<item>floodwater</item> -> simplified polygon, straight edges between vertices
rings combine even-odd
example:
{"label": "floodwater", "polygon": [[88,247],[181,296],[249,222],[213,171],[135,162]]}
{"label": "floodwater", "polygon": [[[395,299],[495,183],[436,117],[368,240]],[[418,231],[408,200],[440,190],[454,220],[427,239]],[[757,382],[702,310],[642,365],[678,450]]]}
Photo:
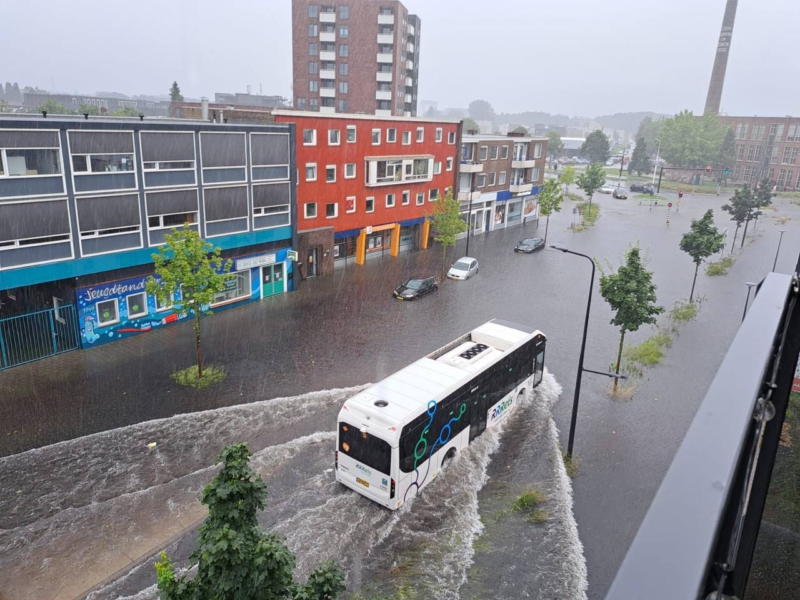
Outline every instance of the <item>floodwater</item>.
{"label": "floodwater", "polygon": [[[473,541],[483,530],[478,495],[487,482],[493,458],[511,446],[525,444],[524,436],[506,439],[503,430],[516,425],[519,431],[553,431],[546,439],[550,451],[540,452],[538,468],[553,472],[552,481],[560,483],[549,490],[554,516],[541,538],[550,538],[552,561],[546,553],[527,567],[568,583],[564,589],[576,590],[575,598],[585,597],[585,566],[571,509],[571,490],[557,455],[555,426],[548,412],[562,390],[548,372],[543,383],[499,428],[487,431],[444,470],[420,497],[393,513],[334,482],[332,473],[336,415],[343,401],[362,387],[320,392],[156,420],[0,459],[0,483],[6,491],[0,501],[0,588],[9,600],[85,597],[94,600],[123,598],[156,599],[154,556],[163,548],[182,567],[186,567],[196,529],[206,514],[196,497],[216,472],[215,459],[224,444],[245,440],[253,451],[252,466],[268,484],[267,508],[258,518],[263,527],[281,532],[297,556],[297,579],[303,579],[322,560],[337,559],[346,571],[348,590],[413,591],[420,598],[458,599],[473,559]],[[542,413],[547,417],[535,427],[525,421]],[[33,458],[40,468],[34,478],[26,468]],[[573,556],[564,562],[564,548]],[[553,538],[551,531],[566,532]]]}

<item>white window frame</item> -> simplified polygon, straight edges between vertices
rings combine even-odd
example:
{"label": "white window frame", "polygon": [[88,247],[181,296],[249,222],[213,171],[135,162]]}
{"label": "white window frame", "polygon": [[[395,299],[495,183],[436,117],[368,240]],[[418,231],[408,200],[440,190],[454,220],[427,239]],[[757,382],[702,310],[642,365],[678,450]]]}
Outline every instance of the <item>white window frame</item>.
{"label": "white window frame", "polygon": [[490,155],[490,159],[494,161],[498,160],[499,154],[499,146],[497,145],[493,145],[491,146]]}
{"label": "white window frame", "polygon": [[[326,219],[334,219],[338,218],[338,203],[336,202],[329,202],[327,203],[326,204]],[[330,216],[327,214],[328,210],[327,210],[329,206],[330,206],[333,205],[335,210],[334,211],[334,215]]]}
{"label": "white window frame", "polygon": [[[373,197],[367,197],[365,203],[365,212],[368,213],[374,213],[375,211],[375,198]],[[372,209],[369,209],[369,204],[371,200],[372,204]]]}
{"label": "white window frame", "polygon": [[[477,189],[482,189],[487,186],[486,185],[486,174],[484,173],[479,173],[477,179]],[[483,183],[480,182],[483,181]]]}
{"label": "white window frame", "polygon": [[[304,219],[314,219],[318,218],[318,208],[316,202],[309,203],[304,203]],[[309,217],[309,207],[314,206],[314,215]]]}
{"label": "white window frame", "polygon": [[[103,328],[111,326],[120,323],[120,317],[119,302],[118,298],[112,298],[110,299],[102,300],[95,303],[95,310],[97,314],[97,324],[98,328]],[[116,319],[112,321],[105,322],[101,322],[101,312],[98,305],[108,302],[113,302],[115,307]]]}
{"label": "white window frame", "polygon": [[541,142],[534,143],[534,147],[533,158],[537,159],[541,158],[542,154],[542,146],[543,146]]}
{"label": "white window frame", "polygon": [[424,205],[425,201],[425,193],[423,192],[418,192],[416,195],[416,206],[420,206]]}
{"label": "white window frame", "polygon": [[403,131],[402,134],[402,145],[406,146],[411,145],[411,131]]}
{"label": "white window frame", "polygon": [[436,143],[442,143],[443,141],[443,128],[439,127],[440,128],[436,128],[435,139]]}
{"label": "white window frame", "polygon": [[386,139],[387,143],[396,143],[397,141],[397,129],[395,128],[387,128],[387,132]]}
{"label": "white window frame", "polygon": [[[357,163],[346,163],[344,171],[344,179],[355,179],[357,176]],[[348,168],[352,166],[352,175],[348,175]]]}
{"label": "white window frame", "polygon": [[489,147],[487,146],[480,146],[479,153],[479,160],[482,161],[488,161],[489,157]]}
{"label": "white window frame", "polygon": [[[306,163],[305,168],[306,168],[305,177],[305,182],[314,182],[318,181],[318,170],[317,163]],[[313,167],[314,173],[313,178],[308,178],[308,169]]]}
{"label": "white window frame", "polygon": [[[337,181],[337,166],[335,165],[326,165],[326,175],[325,182],[328,184],[336,183]],[[333,169],[333,180],[329,180],[328,177],[328,173],[329,169]]]}
{"label": "white window frame", "polygon": [[[396,195],[393,193],[386,195],[386,208],[392,208],[396,206]],[[390,203],[390,199],[391,197],[391,201]]]}
{"label": "white window frame", "polygon": [[402,193],[401,200],[401,204],[402,206],[406,206],[410,205],[410,190],[404,190]]}
{"label": "white window frame", "polygon": [[[138,293],[127,295],[125,298],[126,309],[128,312],[128,320],[137,319],[149,315],[148,305],[148,294],[145,292],[136,292]],[[136,296],[144,296],[144,312],[140,312],[135,314],[130,314],[130,299]]]}
{"label": "white window frame", "polygon": [[165,312],[174,308],[175,300],[173,295],[170,299],[168,305],[161,305],[157,295],[154,297],[155,311],[157,313]]}
{"label": "white window frame", "polygon": [[[346,130],[346,136],[347,134],[346,143],[356,143],[357,139],[357,125],[347,125]],[[349,138],[351,131],[353,135],[353,139],[351,141]]]}
{"label": "white window frame", "polygon": [[497,174],[496,172],[493,172],[489,173],[488,183],[488,187],[494,187],[496,184]]}
{"label": "white window frame", "polygon": [[[337,129],[328,129],[328,146],[341,146],[341,130]],[[336,141],[332,141],[332,136],[335,136],[337,138]]]}
{"label": "white window frame", "polygon": [[[196,221],[190,223],[186,222],[190,225],[199,225],[199,210],[189,211],[179,213],[170,213],[154,215],[148,215],[147,219],[148,231],[151,231],[163,229],[169,229],[178,228],[178,225],[172,225],[168,226],[164,225],[164,217],[182,214],[195,214]],[[150,219],[154,218],[158,218],[160,224],[156,226],[150,226]]]}
{"label": "white window frame", "polygon": [[424,127],[417,127],[416,132],[416,142],[419,143],[423,143],[424,141],[424,134],[425,130]]}
{"label": "white window frame", "polygon": [[502,186],[506,184],[507,176],[507,172],[502,170],[499,174],[498,183],[498,185]]}
{"label": "white window frame", "polygon": [[[429,190],[428,197],[428,201],[431,202],[438,200],[439,196],[439,189],[437,188],[432,188]],[[435,192],[436,192],[436,196],[434,199],[433,194]]]}
{"label": "white window frame", "polygon": [[449,132],[448,135],[448,145],[455,145],[456,143],[456,133],[454,132]]}
{"label": "white window frame", "polygon": [[352,214],[356,212],[357,210],[357,197],[355,196],[349,196],[346,198],[346,202],[345,207],[347,206],[347,201],[348,203],[351,199],[352,201],[352,206],[353,206],[352,210],[346,210],[345,212],[348,214]]}
{"label": "white window frame", "polygon": [[434,161],[434,175],[440,175],[442,171],[442,163],[439,161]]}
{"label": "white window frame", "polygon": [[[372,135],[371,139],[372,141],[372,146],[380,146],[381,144],[381,134],[382,130],[378,128],[374,128],[373,130],[372,128]],[[377,135],[377,142],[375,141],[376,137],[376,133]]]}
{"label": "white window frame", "polygon": [[231,272],[231,274],[247,273],[249,280],[250,284],[247,291],[244,295],[233,298],[227,299],[221,302],[215,303],[210,304],[211,308],[218,306],[234,303],[239,301],[243,299],[252,297],[252,274],[250,269],[246,269],[246,270]]}
{"label": "white window frame", "polygon": [[446,167],[446,171],[450,172],[453,171],[454,165],[454,159],[453,157],[449,157],[447,158]]}
{"label": "white window frame", "polygon": [[[317,129],[304,129],[302,135],[302,146],[317,146]],[[305,133],[309,131],[312,132],[312,142],[305,142]]]}
{"label": "white window frame", "polygon": [[[377,187],[393,185],[397,185],[407,182],[421,182],[432,181],[434,174],[434,158],[429,155],[416,156],[412,156],[403,157],[373,158],[369,158],[366,168],[367,174],[365,184],[368,187]],[[423,177],[417,176],[413,174],[413,169],[414,162],[419,160],[427,162],[427,174]],[[377,163],[387,162],[387,173],[391,166],[394,170],[394,174],[383,177],[383,180],[379,180]],[[410,165],[412,172],[410,176],[406,174],[406,170]],[[399,180],[396,175],[398,168],[400,173]],[[374,168],[371,166],[375,164]]]}
{"label": "white window frame", "polygon": [[[252,144],[253,136],[274,136],[279,135],[284,137],[287,149],[287,157],[291,153],[289,136],[285,134],[265,133],[251,132],[248,137],[248,141],[251,159],[250,169],[252,182],[277,181],[290,181],[290,166],[289,162],[285,163],[277,163],[268,165],[256,164],[252,161]],[[254,171],[256,168],[277,167],[286,169],[286,175],[287,176],[269,179],[262,179],[256,178]]]}
{"label": "white window frame", "polygon": [[510,150],[508,145],[505,145],[501,146],[501,160],[507,160],[509,157],[509,152]]}

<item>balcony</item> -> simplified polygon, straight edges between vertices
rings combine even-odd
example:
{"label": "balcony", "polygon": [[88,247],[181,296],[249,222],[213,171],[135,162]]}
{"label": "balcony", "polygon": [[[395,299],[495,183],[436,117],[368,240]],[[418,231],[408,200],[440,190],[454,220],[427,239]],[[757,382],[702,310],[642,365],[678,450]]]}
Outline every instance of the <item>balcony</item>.
{"label": "balcony", "polygon": [[377,81],[380,82],[392,82],[393,80],[393,73],[390,72],[386,73],[382,72],[378,72],[377,75]]}
{"label": "balcony", "polygon": [[530,169],[536,166],[536,163],[535,159],[516,159],[516,158],[512,160],[512,168],[517,169]]}
{"label": "balcony", "polygon": [[413,79],[410,77],[406,77],[405,79],[405,83],[406,87],[413,87],[414,83]]}
{"label": "balcony", "polygon": [[412,117],[412,113],[410,110],[406,110],[405,112],[404,110],[403,116],[407,118],[410,117]]}
{"label": "balcony", "polygon": [[409,60],[410,61],[406,61],[406,68],[409,70],[414,70],[414,62]]}
{"label": "balcony", "polygon": [[411,103],[412,101],[412,95],[410,94],[405,94],[404,99],[405,102],[407,103]]}
{"label": "balcony", "polygon": [[385,64],[389,64],[393,63],[393,54],[387,53],[378,53],[377,56],[377,62],[380,63]]}
{"label": "balcony", "polygon": [[484,171],[484,164],[480,162],[474,161],[467,161],[465,162],[461,162],[459,169],[461,173],[480,173]]}
{"label": "balcony", "polygon": [[324,51],[320,51],[320,61],[325,62],[332,62],[336,60],[336,53],[334,52]]}
{"label": "balcony", "polygon": [[415,27],[412,25],[408,25],[407,30],[408,35],[415,35]]}
{"label": "balcony", "polygon": [[331,107],[321,106],[319,110],[320,113],[327,113],[332,114],[336,112],[335,107]]}
{"label": "balcony", "polygon": [[321,12],[319,16],[319,21],[322,23],[336,23],[336,12]]}
{"label": "balcony", "polygon": [[320,42],[335,42],[336,40],[336,33],[334,32],[320,32],[319,36]]}
{"label": "balcony", "polygon": [[459,191],[456,199],[460,202],[467,202],[472,201],[472,202],[480,200],[481,196],[481,191],[472,191],[466,190],[464,191]]}
{"label": "balcony", "polygon": [[406,46],[406,48],[407,52],[414,53],[415,47],[413,43],[409,42],[408,42]]}
{"label": "balcony", "polygon": [[320,97],[327,98],[334,98],[336,94],[335,93],[335,88],[320,88]]}
{"label": "balcony", "polygon": [[394,44],[394,34],[377,34],[377,42],[379,45]]}
{"label": "balcony", "polygon": [[518,194],[528,193],[532,191],[533,185],[532,183],[522,183],[516,184],[513,183],[509,186],[509,190],[511,193]]}
{"label": "balcony", "polygon": [[388,117],[392,116],[392,114],[391,110],[383,110],[379,109],[375,111],[376,116],[383,116]]}
{"label": "balcony", "polygon": [[392,101],[392,92],[390,91],[383,91],[379,90],[377,91],[376,92],[376,100]]}
{"label": "balcony", "polygon": [[336,78],[336,75],[335,70],[321,70],[320,73],[320,78],[322,79],[326,79],[330,80]]}
{"label": "balcony", "polygon": [[378,15],[378,25],[394,25],[395,22],[395,18],[393,14],[388,15]]}

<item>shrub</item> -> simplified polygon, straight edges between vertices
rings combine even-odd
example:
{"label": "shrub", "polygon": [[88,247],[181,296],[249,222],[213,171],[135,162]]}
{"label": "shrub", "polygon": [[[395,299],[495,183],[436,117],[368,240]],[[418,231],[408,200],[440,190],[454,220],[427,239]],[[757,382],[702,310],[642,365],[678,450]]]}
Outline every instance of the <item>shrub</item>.
{"label": "shrub", "polygon": [[197,389],[204,389],[220,382],[225,379],[227,375],[225,371],[221,368],[210,365],[204,368],[202,379],[198,377],[198,372],[196,367],[189,367],[189,368],[173,372],[171,376],[174,381],[180,385]]}
{"label": "shrub", "polygon": [[549,520],[550,514],[548,510],[540,508],[536,508],[527,518],[526,521],[533,524],[540,524],[544,523]]}
{"label": "shrub", "polygon": [[728,271],[733,265],[735,261],[734,261],[733,257],[729,256],[724,258],[720,261],[711,263],[707,266],[707,271],[706,271],[709,276],[719,276],[726,275]]}
{"label": "shrub", "polygon": [[546,494],[539,489],[533,488],[524,492],[518,497],[513,506],[513,512],[529,512],[538,505],[546,502]]}
{"label": "shrub", "polygon": [[698,307],[696,303],[682,302],[677,302],[669,314],[670,319],[678,323],[686,323],[696,318],[698,311]]}

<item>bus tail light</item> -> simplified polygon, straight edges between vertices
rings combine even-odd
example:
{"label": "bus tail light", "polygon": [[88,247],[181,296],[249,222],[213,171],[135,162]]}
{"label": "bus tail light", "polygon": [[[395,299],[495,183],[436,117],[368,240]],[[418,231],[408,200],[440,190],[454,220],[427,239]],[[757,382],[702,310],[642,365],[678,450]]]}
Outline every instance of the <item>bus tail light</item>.
{"label": "bus tail light", "polygon": [[395,480],[391,478],[390,500],[391,499],[395,498],[396,488]]}
{"label": "bus tail light", "polygon": [[338,470],[338,451],[335,451],[335,470],[339,471]]}

